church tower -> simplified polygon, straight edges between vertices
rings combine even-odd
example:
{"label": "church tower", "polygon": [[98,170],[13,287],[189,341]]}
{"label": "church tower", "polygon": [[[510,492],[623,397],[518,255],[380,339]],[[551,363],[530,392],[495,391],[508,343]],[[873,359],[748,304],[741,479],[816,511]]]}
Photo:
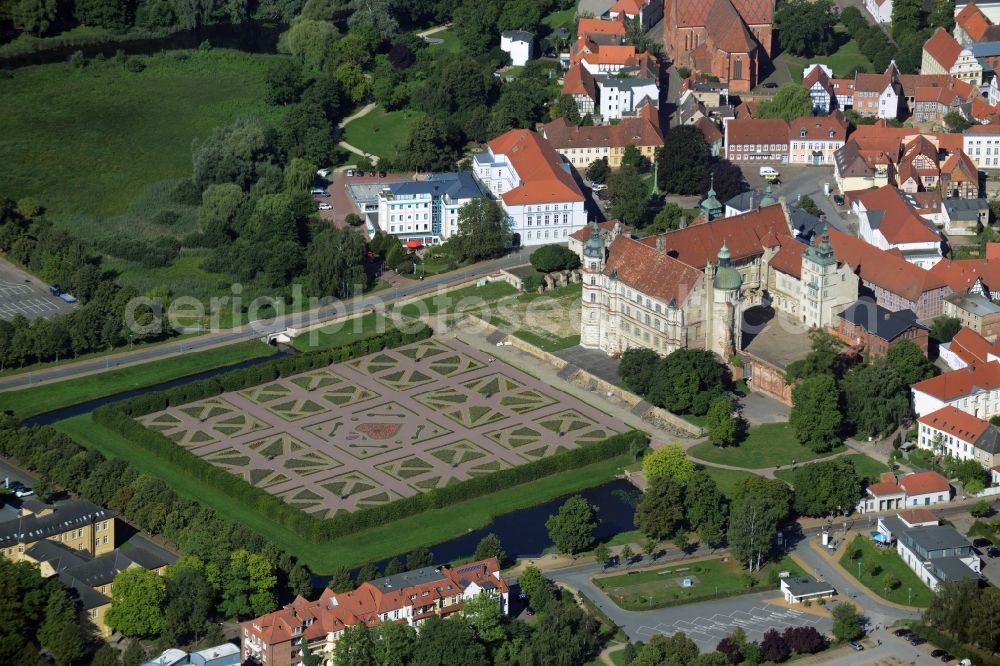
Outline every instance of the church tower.
{"label": "church tower", "polygon": [[839,263],[830,242],[828,229],[824,228],[818,244],[811,244],[802,255],[799,310],[805,327],[828,327],[833,325],[834,312],[838,312],[857,299],[859,285],[859,278],[847,267]]}
{"label": "church tower", "polygon": [[707,193],[706,197],[700,204],[700,210],[707,222],[718,218],[723,217],[724,208],[722,204],[718,199],[714,187],[714,174],[712,174],[710,188]]}
{"label": "church tower", "polygon": [[717,264],[712,283],[713,288],[712,317],[708,349],[718,354],[723,360],[727,360],[741,347],[741,330],[742,312],[740,304],[740,289],[742,285],[742,277],[736,268],[731,265],[731,257],[727,246],[724,242],[717,256]]}
{"label": "church tower", "polygon": [[606,299],[602,285],[606,257],[605,248],[598,225],[595,221],[592,225],[592,234],[583,247],[581,271],[582,275],[581,334],[581,346],[592,348],[602,348],[602,325],[606,320]]}

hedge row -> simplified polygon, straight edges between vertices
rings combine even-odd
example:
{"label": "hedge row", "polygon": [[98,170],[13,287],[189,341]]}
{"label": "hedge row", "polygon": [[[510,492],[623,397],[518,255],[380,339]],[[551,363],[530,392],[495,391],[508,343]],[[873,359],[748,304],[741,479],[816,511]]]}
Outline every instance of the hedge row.
{"label": "hedge row", "polygon": [[269,382],[281,377],[288,377],[380,351],[406,345],[429,338],[434,331],[422,323],[419,329],[409,332],[404,332],[394,328],[382,334],[339,347],[296,354],[273,361],[231,371],[218,376],[186,384],[162,391],[145,394],[109,405],[113,410],[135,417],[198,400],[216,396],[226,392],[241,390]]}
{"label": "hedge row", "polygon": [[299,536],[313,543],[322,543],[331,539],[372,528],[433,509],[440,508],[564,471],[581,467],[629,452],[638,453],[646,446],[646,433],[634,431],[614,436],[594,444],[567,451],[518,466],[377,506],[350,513],[342,513],[330,519],[319,518],[292,507],[277,497],[214,465],[178,445],[161,433],[149,430],[115,405],[109,405],[93,411],[94,420],[161,460],[183,470],[201,482],[222,492],[268,517]]}

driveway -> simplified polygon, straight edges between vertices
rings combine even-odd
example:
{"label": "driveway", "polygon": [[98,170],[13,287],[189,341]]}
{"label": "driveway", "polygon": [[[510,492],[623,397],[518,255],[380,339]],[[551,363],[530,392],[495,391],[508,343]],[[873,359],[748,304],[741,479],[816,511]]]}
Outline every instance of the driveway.
{"label": "driveway", "polygon": [[[857,236],[857,220],[846,207],[837,207],[831,198],[823,195],[824,183],[830,183],[833,192],[836,188],[831,167],[794,166],[787,164],[774,164],[781,174],[781,181],[772,187],[775,197],[784,197],[791,207],[803,196],[809,195],[824,213],[847,233]],[[759,174],[760,164],[744,164],[739,166],[748,184],[759,192],[763,192],[768,184]]]}
{"label": "driveway", "polygon": [[31,321],[41,317],[49,317],[70,312],[76,307],[52,295],[48,287],[38,278],[22,270],[5,259],[0,259],[0,319],[10,320],[19,314]]}
{"label": "driveway", "polygon": [[767,423],[787,422],[790,414],[790,409],[788,405],[757,392],[751,392],[746,396],[739,399],[742,406],[742,415],[750,425],[757,425]]}

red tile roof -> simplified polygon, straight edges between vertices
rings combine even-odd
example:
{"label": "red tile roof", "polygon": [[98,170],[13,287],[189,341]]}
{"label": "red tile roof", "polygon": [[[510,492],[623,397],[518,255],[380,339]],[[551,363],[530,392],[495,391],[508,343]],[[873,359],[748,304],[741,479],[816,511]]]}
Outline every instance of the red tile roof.
{"label": "red tile roof", "polygon": [[[827,116],[803,117],[793,120],[789,126],[789,138],[794,141],[803,138],[810,140],[837,141],[845,141],[847,133],[847,123],[841,111],[835,111]],[[805,135],[801,134],[804,129]]]}
{"label": "red tile roof", "polygon": [[704,277],[701,271],[682,262],[665,252],[659,252],[656,248],[625,236],[618,236],[611,244],[604,274],[610,276],[614,274],[619,282],[668,303],[674,301],[677,306],[682,306],[689,295]]}
{"label": "red tile roof", "polygon": [[987,242],[986,245],[986,256],[987,260],[1000,260],[1000,242]]}
{"label": "red tile roof", "polygon": [[814,65],[803,80],[802,85],[808,89],[812,88],[814,84],[819,83],[821,87],[829,93],[832,92],[832,88],[829,77],[821,65]]}
{"label": "red tile roof", "polygon": [[945,282],[931,273],[907,261],[899,254],[883,251],[858,238],[843,233],[834,228],[829,228],[829,235],[836,257],[853,268],[863,281],[870,283],[913,302],[918,301],[923,293],[945,286]]}
{"label": "red tile roof", "polygon": [[698,27],[705,26],[710,15],[723,10],[721,6],[725,4],[732,5],[747,25],[769,25],[773,22],[774,12],[774,0],[707,0],[666,0],[673,5],[666,11],[676,16],[676,27]]}
{"label": "red tile roof", "polygon": [[919,422],[973,445],[986,431],[991,426],[988,422],[962,411],[951,405],[947,405],[936,411],[917,418]]}
{"label": "red tile roof", "polygon": [[[619,233],[626,234],[630,233],[632,229],[630,226],[623,223],[618,220],[614,219],[598,223],[599,230],[603,236],[613,230],[615,225],[619,225]],[[592,237],[592,225],[589,224],[569,235],[575,239],[584,242],[588,240]]]}
{"label": "red tile roof", "polygon": [[786,240],[792,239],[782,206],[774,205],[740,215],[693,224],[684,229],[674,230],[658,236],[647,237],[640,242],[654,247],[658,238],[665,238],[667,253],[701,272],[709,262],[715,262],[720,248],[725,242],[735,263],[762,254],[763,248],[779,246]]}
{"label": "red tile roof", "polygon": [[976,166],[969,156],[963,151],[958,151],[951,154],[942,164],[940,169],[942,173],[951,175],[953,181],[958,174],[964,175],[966,179],[975,182],[978,186],[978,170]]}
{"label": "red tile roof", "polygon": [[898,512],[898,517],[911,526],[929,523],[938,524],[938,518],[934,513],[926,509],[919,508],[917,509],[908,509]]}
{"label": "red tile roof", "polygon": [[507,203],[513,205],[557,202],[580,201],[584,198],[572,176],[562,165],[561,158],[548,142],[532,131],[521,129],[514,129],[494,139],[487,144],[494,155],[505,154],[520,179],[519,185],[503,194],[502,199]]}
{"label": "red tile roof", "polygon": [[782,119],[764,119],[750,118],[739,120],[732,120],[727,123],[726,128],[728,139],[728,145],[759,144],[768,144],[787,145],[789,138],[789,124]]}
{"label": "red tile roof", "polygon": [[987,363],[992,344],[975,331],[964,326],[952,339],[948,344],[948,349],[967,364]]}
{"label": "red tile roof", "polygon": [[799,278],[801,277],[801,259],[803,254],[807,248],[807,245],[797,240],[789,240],[782,243],[779,250],[771,259],[769,263],[771,267],[784,273]]}
{"label": "red tile roof", "polygon": [[644,6],[648,4],[649,0],[618,0],[609,10],[609,12],[619,13],[623,13],[630,16],[638,16]]}
{"label": "red tile roof", "polygon": [[969,36],[973,42],[977,42],[981,41],[991,23],[974,2],[969,2],[963,8],[955,17],[956,25],[960,26]]}
{"label": "red tile roof", "polygon": [[958,260],[942,259],[929,270],[943,281],[954,291],[967,291],[980,279],[984,281],[991,290],[995,288],[1000,289],[1000,261],[992,261],[988,259],[964,259]]}
{"label": "red tile roof", "polygon": [[868,484],[867,489],[868,493],[876,497],[899,494],[903,492],[899,485],[895,476],[892,472],[882,472],[879,481],[873,484]]}
{"label": "red tile roof", "polygon": [[705,117],[701,117],[693,123],[693,126],[700,130],[706,141],[710,146],[715,143],[723,141],[723,137],[722,133],[712,121]]}
{"label": "red tile roof", "polygon": [[938,27],[931,37],[926,41],[923,48],[924,52],[931,56],[941,67],[947,71],[951,69],[958,57],[962,49],[959,43],[942,27]]}
{"label": "red tile roof", "polygon": [[938,492],[946,492],[950,491],[950,485],[947,479],[939,473],[935,471],[923,471],[904,476],[899,480],[899,484],[906,492],[908,496],[912,496]]}
{"label": "red tile roof", "polygon": [[663,138],[658,123],[658,119],[655,108],[648,106],[653,110],[653,114],[640,112],[638,117],[624,117],[617,125],[585,126],[578,126],[569,122],[564,118],[559,118],[543,126],[543,133],[547,141],[556,149],[599,147],[623,147],[630,144],[637,146],[663,146]]}
{"label": "red tile roof", "polygon": [[909,243],[930,242],[938,242],[942,240],[932,223],[919,216],[905,200],[899,190],[889,184],[878,189],[861,191],[854,194],[854,199],[862,204],[867,211],[883,211],[883,218],[878,229],[890,244],[896,245]]}
{"label": "red tile roof", "polygon": [[597,100],[597,89],[595,81],[591,73],[579,63],[575,63],[570,67],[565,76],[562,90],[562,94],[575,95],[585,95]]}
{"label": "red tile roof", "polygon": [[977,364],[948,372],[912,385],[912,389],[932,396],[946,402],[972,394],[975,389],[988,390],[1000,388],[1000,362],[991,362],[984,364]]}
{"label": "red tile roof", "polygon": [[578,19],[578,28],[577,33],[578,37],[584,37],[589,34],[604,34],[624,37],[626,33],[626,27],[623,20],[605,20],[587,17],[582,17]]}

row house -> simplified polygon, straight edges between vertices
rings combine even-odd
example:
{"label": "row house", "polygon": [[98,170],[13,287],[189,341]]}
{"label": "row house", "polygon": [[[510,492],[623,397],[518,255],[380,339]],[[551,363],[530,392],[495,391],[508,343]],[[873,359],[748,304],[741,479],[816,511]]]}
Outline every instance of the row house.
{"label": "row house", "polygon": [[855,86],[853,98],[853,109],[860,117],[874,117],[886,119],[894,119],[898,117],[901,109],[902,90],[895,64],[891,63],[885,72],[881,74],[874,74],[858,72],[855,78]]}
{"label": "row house", "polygon": [[659,64],[653,57],[643,54],[636,66],[623,68],[615,75],[597,77],[596,82],[598,93],[598,106],[601,117],[606,122],[622,119],[624,117],[636,115],[643,106],[659,107]]}
{"label": "row house", "polygon": [[974,85],[954,79],[946,86],[916,86],[914,101],[912,108],[914,121],[925,122],[944,123],[944,117],[950,112],[955,111],[959,112],[962,106],[981,96],[978,90]]}
{"label": "row house", "polygon": [[733,162],[772,162],[783,163],[788,161],[790,132],[788,123],[781,119],[751,119],[742,120],[730,120],[724,123],[724,148],[727,159]]}
{"label": "row house", "polygon": [[861,239],[841,232],[832,227],[829,231],[829,238],[838,259],[851,266],[860,279],[863,286],[879,305],[891,311],[912,310],[920,320],[932,319],[941,315],[943,311],[943,300],[951,291],[943,280],[932,273],[908,261],[897,253],[882,250]]}
{"label": "row house", "polygon": [[649,32],[663,17],[664,3],[660,0],[618,0],[608,11],[608,15],[611,20],[619,20],[624,18],[630,21],[638,19],[643,32]]}
{"label": "row house", "polygon": [[974,460],[986,469],[990,469],[1000,464],[1000,431],[987,421],[962,411],[948,404],[938,410],[918,417],[918,447],[931,451],[936,455],[947,455],[960,460]]}
{"label": "row house", "polygon": [[983,84],[983,66],[970,48],[965,48],[943,28],[939,27],[924,44],[922,54],[921,75],[938,74],[951,76],[978,89]]}
{"label": "row house", "polygon": [[972,160],[979,169],[990,170],[1000,168],[1000,125],[989,124],[991,125],[975,125],[966,129],[962,134],[963,140],[963,150]]}
{"label": "row house", "polygon": [[990,19],[983,12],[975,2],[957,3],[953,33],[956,40],[963,46],[975,43],[1000,39],[1000,32]]}
{"label": "row house", "polygon": [[457,567],[428,567],[363,583],[355,590],[339,593],[326,588],[317,600],[311,602],[300,596],[280,610],[240,623],[243,661],[271,666],[296,666],[301,663],[303,644],[307,644],[312,652],[329,664],[336,643],[343,635],[347,627],[362,623],[374,628],[384,621],[418,627],[425,620],[432,617],[447,617],[463,611],[465,602],[485,593],[495,598],[502,614],[509,613],[509,586],[502,580],[496,557]]}
{"label": "row house", "polygon": [[976,334],[989,345],[991,341],[995,343],[1000,335],[1000,306],[981,294],[973,294],[957,292],[947,297],[944,307],[944,316],[958,319],[964,328],[958,333],[966,331]]}
{"label": "row house", "polygon": [[817,166],[834,165],[836,152],[844,146],[848,130],[848,124],[841,111],[834,111],[831,115],[823,116],[797,118],[789,124],[789,163]]}
{"label": "row house", "polygon": [[934,274],[947,283],[953,291],[981,295],[992,300],[1000,299],[1000,260],[987,258],[961,259],[957,260],[945,259],[938,263],[932,270]]}
{"label": "row house", "polygon": [[829,114],[836,106],[836,97],[830,81],[832,73],[829,67],[821,64],[814,64],[807,68],[801,85],[808,90],[812,99],[814,114]]}
{"label": "row house", "polygon": [[834,178],[838,188],[843,193],[880,187],[894,182],[895,166],[902,152],[901,143],[894,137],[864,137],[854,136],[834,154]]}
{"label": "row house", "polygon": [[[953,370],[961,369],[976,364],[984,364],[994,361],[1000,361],[1000,348],[996,342],[991,342],[975,329],[964,325],[950,341],[939,346],[940,356],[947,366]],[[946,312],[953,298],[957,296],[976,298],[982,298],[981,296],[965,294],[952,294],[946,304]]]}
{"label": "row house", "polygon": [[616,125],[588,126],[577,126],[561,117],[542,126],[542,134],[552,147],[576,169],[582,172],[595,161],[605,158],[611,168],[619,168],[625,148],[630,145],[635,146],[643,157],[651,162],[655,160],[655,151],[664,144],[659,124],[659,114],[654,107],[645,105],[637,116],[624,118]]}
{"label": "row house", "polygon": [[890,511],[899,509],[923,507],[950,502],[952,495],[952,489],[947,479],[936,471],[923,471],[897,477],[893,472],[884,472],[880,474],[879,481],[868,485],[864,495],[857,507],[858,513]]}
{"label": "row house", "polygon": [[912,403],[918,418],[949,405],[983,420],[988,420],[1000,412],[1000,362],[993,361],[986,363],[975,363],[963,368],[952,370],[932,378],[911,385]]}
{"label": "row house", "polygon": [[921,268],[930,269],[942,259],[943,240],[933,224],[918,215],[897,189],[889,184],[878,189],[854,192],[850,195],[852,211],[859,217],[859,237],[870,245],[886,251],[893,250],[907,261]]}
{"label": "row house", "polygon": [[488,142],[486,151],[474,155],[472,164],[475,177],[501,204],[506,214],[510,231],[519,236],[520,243],[526,246],[565,242],[570,234],[585,226],[587,219],[584,197],[572,174],[572,168],[543,137],[529,130],[514,129]]}

